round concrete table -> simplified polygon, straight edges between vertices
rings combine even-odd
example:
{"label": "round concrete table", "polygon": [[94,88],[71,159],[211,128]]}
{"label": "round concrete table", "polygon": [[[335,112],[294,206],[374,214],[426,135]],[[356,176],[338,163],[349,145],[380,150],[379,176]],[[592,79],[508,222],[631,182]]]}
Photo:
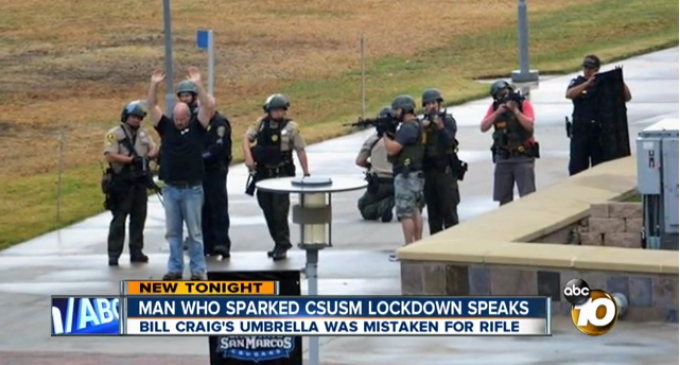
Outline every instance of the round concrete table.
{"label": "round concrete table", "polygon": [[[266,192],[279,193],[296,193],[300,195],[300,202],[292,207],[292,221],[300,226],[300,240],[299,247],[306,251],[306,260],[304,272],[308,280],[308,295],[313,296],[318,295],[318,278],[317,271],[319,251],[324,248],[332,246],[331,234],[332,230],[332,201],[331,194],[363,189],[367,186],[367,182],[360,176],[355,177],[339,176],[328,177],[322,176],[311,176],[307,177],[298,177],[276,178],[263,180],[256,183],[256,188]],[[309,340],[309,365],[319,365],[319,338],[313,335]]]}

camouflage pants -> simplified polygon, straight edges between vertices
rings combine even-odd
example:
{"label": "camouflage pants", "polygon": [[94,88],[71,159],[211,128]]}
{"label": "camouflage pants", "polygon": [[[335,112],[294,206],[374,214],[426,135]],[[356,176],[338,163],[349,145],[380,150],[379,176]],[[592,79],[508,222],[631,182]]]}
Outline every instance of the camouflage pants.
{"label": "camouflage pants", "polygon": [[367,190],[364,194],[358,201],[357,206],[363,219],[368,220],[377,220],[382,218],[387,211],[391,212],[395,205],[394,190],[394,183],[379,183],[374,192]]}
{"label": "camouflage pants", "polygon": [[412,172],[407,175],[402,174],[398,174],[394,180],[396,213],[398,218],[412,218],[417,210],[422,210],[424,203],[423,188],[424,190],[424,179],[422,176],[422,172]]}

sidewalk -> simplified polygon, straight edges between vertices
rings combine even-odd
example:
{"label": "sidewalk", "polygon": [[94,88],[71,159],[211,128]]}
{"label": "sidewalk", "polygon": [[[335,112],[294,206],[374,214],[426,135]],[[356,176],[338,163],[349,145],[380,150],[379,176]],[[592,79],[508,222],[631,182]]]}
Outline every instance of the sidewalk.
{"label": "sidewalk", "polygon": [[[159,278],[164,273],[167,256],[162,208],[156,198],[151,198],[146,233],[146,250],[152,259],[149,265],[131,268],[122,257],[120,269],[106,267],[106,234],[110,216],[105,213],[0,252],[0,304],[3,314],[0,318],[0,365],[76,363],[99,364],[184,364],[207,363],[207,341],[203,338],[108,338],[48,338],[48,297],[52,294],[108,294],[117,292],[119,279]],[[321,357],[328,365],[405,364],[567,364],[591,354],[601,364],[661,364],[678,362],[678,326],[632,326],[622,323],[611,334],[601,339],[579,335],[566,321],[555,320],[556,335],[551,338],[516,339],[442,338],[322,338]],[[395,221],[390,224],[362,222],[355,207],[359,192],[337,194],[333,199],[334,221],[334,247],[321,253],[319,289],[322,294],[376,295],[400,293],[399,265],[387,261],[387,253],[401,245],[401,229]],[[629,110],[631,140],[647,125],[664,118],[678,118],[678,48],[620,62],[633,95]],[[568,144],[564,130],[564,116],[571,113],[571,105],[564,97],[565,88],[573,75],[546,78],[531,94],[537,117],[537,138],[541,144],[541,158],[537,163],[537,182],[539,190],[567,176]],[[461,142],[461,158],[469,163],[470,170],[461,186],[460,216],[464,220],[497,207],[491,200],[492,168],[489,149],[491,135],[480,133],[477,126],[490,100],[480,100],[450,109],[459,123],[458,138]],[[272,246],[256,201],[243,193],[247,174],[244,165],[232,166],[228,183],[234,252],[231,263],[214,263],[210,265],[273,265],[264,254]],[[362,170],[354,166],[354,159],[363,141],[373,131],[367,131],[310,146],[308,150],[312,174],[317,175],[360,175]],[[304,254],[295,249],[289,262],[280,265],[301,269]],[[298,236],[296,227],[291,227],[294,242]],[[570,355],[568,349],[579,349],[581,354]],[[347,262],[354,263],[352,272],[346,269]]]}

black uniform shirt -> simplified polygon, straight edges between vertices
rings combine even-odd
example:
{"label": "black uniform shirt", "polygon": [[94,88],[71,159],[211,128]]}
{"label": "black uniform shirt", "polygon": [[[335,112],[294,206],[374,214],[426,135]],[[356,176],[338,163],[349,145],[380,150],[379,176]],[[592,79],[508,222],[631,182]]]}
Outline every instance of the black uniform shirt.
{"label": "black uniform shirt", "polygon": [[[596,93],[597,89],[593,85],[584,90],[582,94],[572,100],[574,108],[572,116],[574,123],[580,123],[594,121],[597,119],[596,106]],[[580,85],[586,82],[587,80],[584,76],[580,75],[571,80],[567,89]]]}
{"label": "black uniform shirt", "polygon": [[203,158],[207,169],[215,168],[229,165],[232,159],[232,149],[231,128],[228,119],[217,111],[211,120],[205,140],[204,147]]}
{"label": "black uniform shirt", "polygon": [[155,128],[161,137],[161,160],[160,179],[166,182],[199,182],[203,180],[204,176],[204,166],[202,157],[204,138],[205,140],[206,130],[200,123],[197,118],[193,117],[189,123],[188,127],[183,130],[178,129],[174,124],[173,120],[164,115]]}

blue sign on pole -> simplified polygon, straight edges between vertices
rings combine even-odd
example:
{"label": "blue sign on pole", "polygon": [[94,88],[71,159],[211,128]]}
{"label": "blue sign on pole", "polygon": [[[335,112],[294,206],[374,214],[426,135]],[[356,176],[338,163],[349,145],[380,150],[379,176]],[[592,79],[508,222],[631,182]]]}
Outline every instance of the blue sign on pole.
{"label": "blue sign on pole", "polygon": [[196,36],[196,44],[198,49],[204,50],[208,50],[209,46],[209,31],[207,30],[198,30]]}

